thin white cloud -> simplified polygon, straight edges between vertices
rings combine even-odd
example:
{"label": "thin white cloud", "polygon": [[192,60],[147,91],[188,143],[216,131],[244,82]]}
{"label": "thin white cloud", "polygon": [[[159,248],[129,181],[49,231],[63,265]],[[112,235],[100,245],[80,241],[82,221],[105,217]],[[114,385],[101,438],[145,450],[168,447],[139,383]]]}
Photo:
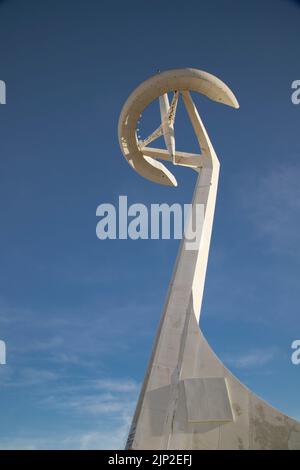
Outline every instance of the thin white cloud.
{"label": "thin white cloud", "polygon": [[136,392],[138,388],[138,384],[134,381],[129,379],[130,380],[115,380],[102,379],[95,381],[95,386],[101,390],[108,390],[112,392],[119,392],[123,393],[128,392]]}
{"label": "thin white cloud", "polygon": [[21,381],[21,385],[34,385],[56,380],[59,378],[59,374],[55,372],[46,370],[42,370],[28,367],[22,370],[20,380]]}
{"label": "thin white cloud", "polygon": [[42,403],[59,410],[72,409],[72,413],[100,415],[110,415],[110,417],[117,415],[127,416],[132,415],[137,398],[139,389],[139,384],[131,379],[122,379],[118,380],[114,379],[100,379],[96,381],[92,380],[81,384],[77,387],[68,388],[60,385],[51,388],[52,395],[47,395],[42,398]]}
{"label": "thin white cloud", "polygon": [[80,421],[86,431],[81,433],[73,428],[63,434],[59,434],[54,436],[50,434],[43,437],[34,435],[17,435],[10,438],[0,438],[0,449],[120,449],[124,448],[138,394],[139,384],[130,378],[125,379],[108,378],[95,380],[87,380],[72,386],[61,383],[61,377],[57,376],[51,372],[27,368],[22,375],[25,384],[30,385],[44,382],[45,387],[39,389],[39,393],[36,397],[36,406],[51,409],[56,412],[74,416],[80,416]]}
{"label": "thin white cloud", "polygon": [[25,367],[21,369],[17,369],[9,365],[4,365],[6,366],[1,368],[0,379],[0,383],[1,387],[18,388],[34,386],[39,385],[44,386],[50,382],[57,381],[60,377],[59,373],[53,371],[31,367]]}
{"label": "thin white cloud", "polygon": [[36,435],[32,435],[21,437],[12,437],[0,439],[0,450],[87,450],[95,450],[124,449],[125,444],[130,424],[130,419],[126,418],[123,418],[108,430],[95,429],[81,433],[69,431],[71,433],[58,433],[54,436],[50,435],[42,437]]}
{"label": "thin white cloud", "polygon": [[48,337],[43,340],[33,341],[25,345],[20,345],[12,346],[9,350],[19,353],[44,352],[48,353],[62,347],[64,342],[62,337],[56,335]]}
{"label": "thin white cloud", "polygon": [[245,205],[247,211],[255,225],[258,234],[268,241],[268,247],[275,251],[296,255],[300,255],[299,245],[300,239],[300,164],[295,165],[284,165],[273,168],[266,174],[254,181],[249,181],[249,188],[243,188],[243,198]]}
{"label": "thin white cloud", "polygon": [[229,366],[239,369],[244,369],[260,367],[264,366],[268,364],[273,361],[277,354],[277,350],[272,348],[267,349],[255,349],[240,355],[225,355],[224,360]]}

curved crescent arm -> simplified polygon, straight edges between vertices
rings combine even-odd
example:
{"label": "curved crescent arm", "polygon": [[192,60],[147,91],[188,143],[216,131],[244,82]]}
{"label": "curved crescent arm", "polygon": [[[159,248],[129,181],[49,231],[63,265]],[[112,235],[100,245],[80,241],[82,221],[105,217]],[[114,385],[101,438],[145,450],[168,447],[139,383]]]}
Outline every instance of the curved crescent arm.
{"label": "curved crescent arm", "polygon": [[118,131],[120,146],[123,154],[131,166],[142,176],[154,182],[165,185],[173,186],[177,186],[177,181],[173,174],[164,165],[153,158],[143,155],[138,145],[138,140],[136,134],[137,123],[141,114],[148,105],[154,100],[165,93],[178,90],[182,92],[190,90],[204,95],[213,100],[235,108],[239,107],[238,101],[232,92],[226,84],[216,77],[206,72],[190,68],[170,70],[156,75],[141,83],[129,97],[123,106],[119,120]]}

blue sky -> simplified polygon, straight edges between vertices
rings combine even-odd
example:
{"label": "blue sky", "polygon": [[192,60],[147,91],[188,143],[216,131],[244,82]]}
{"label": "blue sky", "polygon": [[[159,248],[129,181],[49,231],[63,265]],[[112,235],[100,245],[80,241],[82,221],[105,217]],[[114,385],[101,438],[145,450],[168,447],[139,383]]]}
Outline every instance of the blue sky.
{"label": "blue sky", "polygon": [[[216,74],[233,89],[242,107],[237,111],[200,98],[199,108],[221,162],[221,172],[216,214],[201,321],[204,332],[215,350],[236,375],[262,397],[292,416],[300,418],[299,390],[300,368],[291,364],[291,342],[300,338],[299,312],[300,236],[300,144],[299,133],[300,107],[291,103],[291,82],[300,78],[298,57],[300,2],[273,0],[242,2],[228,0],[153,2],[71,1],[5,0],[0,3],[0,78],[7,84],[7,105],[0,105],[0,260],[0,338],[7,343],[7,365],[0,367],[0,448],[75,448],[89,449],[122,447],[148,359],[178,247],[178,241],[122,240],[100,241],[96,236],[96,207],[103,202],[117,203],[119,194],[127,195],[129,203],[190,202],[196,176],[187,170],[176,169],[178,188],[159,187],[143,179],[131,169],[122,156],[117,142],[117,122],[122,104],[136,85],[160,69],[190,66]],[[187,128],[184,141],[190,140]]]}

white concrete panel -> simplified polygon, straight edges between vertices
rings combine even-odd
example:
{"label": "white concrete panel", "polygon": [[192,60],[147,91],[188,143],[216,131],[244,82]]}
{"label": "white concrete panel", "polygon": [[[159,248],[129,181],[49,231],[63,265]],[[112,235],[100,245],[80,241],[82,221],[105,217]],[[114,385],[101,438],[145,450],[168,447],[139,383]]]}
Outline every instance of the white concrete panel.
{"label": "white concrete panel", "polygon": [[186,398],[187,414],[188,421],[193,422],[222,422],[233,421],[233,417],[225,379],[222,377],[208,377],[206,378],[193,378],[184,380],[185,394]]}

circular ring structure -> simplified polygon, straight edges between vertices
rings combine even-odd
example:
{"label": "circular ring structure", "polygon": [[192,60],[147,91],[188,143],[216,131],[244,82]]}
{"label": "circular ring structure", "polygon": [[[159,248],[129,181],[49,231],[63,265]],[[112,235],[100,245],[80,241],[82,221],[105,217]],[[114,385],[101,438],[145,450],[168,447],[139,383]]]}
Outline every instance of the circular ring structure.
{"label": "circular ring structure", "polygon": [[238,101],[226,84],[216,77],[206,72],[197,69],[189,68],[181,68],[167,71],[154,75],[139,85],[131,94],[128,98],[123,107],[120,115],[118,129],[119,143],[123,154],[134,170],[144,177],[156,183],[172,186],[177,186],[176,180],[173,174],[160,162],[153,158],[144,155],[139,147],[136,130],[138,121],[145,108],[154,100],[165,93],[179,91],[193,91],[204,95],[213,100],[235,108],[239,107]]}

